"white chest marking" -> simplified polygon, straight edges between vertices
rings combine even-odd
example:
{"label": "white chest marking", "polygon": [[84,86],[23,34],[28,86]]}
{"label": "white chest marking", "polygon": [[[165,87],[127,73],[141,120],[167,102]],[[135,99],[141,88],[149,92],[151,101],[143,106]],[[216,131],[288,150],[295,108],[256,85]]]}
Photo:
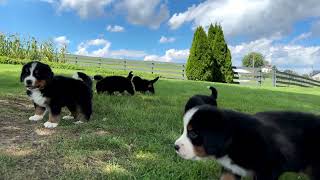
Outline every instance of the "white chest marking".
{"label": "white chest marking", "polygon": [[34,102],[36,104],[42,107],[46,107],[47,98],[43,96],[39,89],[32,89],[34,90],[30,90],[32,91],[31,98]]}
{"label": "white chest marking", "polygon": [[232,163],[232,160],[227,156],[225,156],[216,160],[225,168],[229,170],[233,173],[239,175],[243,177],[248,176],[250,176],[250,172],[247,170],[237,165]]}

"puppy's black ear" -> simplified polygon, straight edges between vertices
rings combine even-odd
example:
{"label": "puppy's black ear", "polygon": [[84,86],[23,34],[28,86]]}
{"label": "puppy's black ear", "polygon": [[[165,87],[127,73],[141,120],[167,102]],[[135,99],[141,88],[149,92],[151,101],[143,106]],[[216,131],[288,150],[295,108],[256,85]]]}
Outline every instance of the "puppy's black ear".
{"label": "puppy's black ear", "polygon": [[52,70],[49,65],[45,64],[48,71],[48,79],[52,79],[54,76],[54,74]]}
{"label": "puppy's black ear", "polygon": [[44,63],[45,70],[46,68],[45,73],[45,77],[48,79],[52,79],[54,75],[54,72],[53,74],[52,70],[49,65],[45,64]]}
{"label": "puppy's black ear", "polygon": [[24,78],[24,74],[26,70],[26,64],[24,64],[21,71],[20,78],[20,82],[23,82]]}
{"label": "puppy's black ear", "polygon": [[156,79],[150,81],[151,84],[154,84],[157,80],[158,82],[159,77],[154,78]]}

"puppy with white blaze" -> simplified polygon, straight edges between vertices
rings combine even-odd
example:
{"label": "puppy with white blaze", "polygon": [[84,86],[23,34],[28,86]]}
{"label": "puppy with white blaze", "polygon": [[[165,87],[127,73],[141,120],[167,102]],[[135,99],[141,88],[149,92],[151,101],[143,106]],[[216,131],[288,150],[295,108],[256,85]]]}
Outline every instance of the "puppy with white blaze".
{"label": "puppy with white blaze", "polygon": [[30,117],[29,120],[34,121],[42,120],[47,112],[49,112],[49,120],[43,125],[47,128],[55,128],[58,124],[62,107],[67,107],[71,113],[72,116],[66,116],[65,119],[74,119],[78,121],[85,120],[89,120],[92,113],[92,81],[90,77],[83,73],[77,72],[75,77],[80,80],[62,76],[55,76],[50,67],[46,64],[37,61],[33,61],[24,65],[20,77],[20,81],[23,82],[27,90],[27,95],[30,97],[34,104],[35,110],[35,115]]}
{"label": "puppy with white blaze", "polygon": [[219,109],[211,105],[201,105],[188,110],[185,114],[183,120],[183,134],[176,141],[174,146],[176,153],[185,159],[197,160],[206,159],[215,159],[221,165],[232,173],[239,176],[228,176],[225,174],[219,177],[223,180],[230,179],[241,179],[241,177],[250,176],[257,180],[278,180],[283,173],[288,172],[302,172],[309,176],[311,180],[320,180],[320,145],[317,143],[320,138],[320,116],[308,113],[299,112],[281,111],[260,112],[253,115],[243,113],[230,110]]}

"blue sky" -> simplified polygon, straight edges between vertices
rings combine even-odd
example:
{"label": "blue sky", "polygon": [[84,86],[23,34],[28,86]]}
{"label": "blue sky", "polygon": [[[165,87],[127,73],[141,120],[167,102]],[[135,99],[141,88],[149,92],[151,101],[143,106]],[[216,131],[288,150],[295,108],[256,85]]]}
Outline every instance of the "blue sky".
{"label": "blue sky", "polygon": [[70,53],[93,56],[97,56],[173,62],[185,62],[188,56],[194,28],[200,25],[206,27],[211,23],[219,22],[222,26],[233,57],[233,65],[240,65],[242,57],[249,52],[254,51],[262,52],[270,63],[284,69],[292,69],[302,73],[308,72],[313,69],[320,69],[320,3],[316,0],[301,1],[297,0],[204,0],[112,0],[0,0],[0,32],[7,34],[19,33],[23,36],[33,36],[41,40],[52,39],[57,45],[66,44]]}

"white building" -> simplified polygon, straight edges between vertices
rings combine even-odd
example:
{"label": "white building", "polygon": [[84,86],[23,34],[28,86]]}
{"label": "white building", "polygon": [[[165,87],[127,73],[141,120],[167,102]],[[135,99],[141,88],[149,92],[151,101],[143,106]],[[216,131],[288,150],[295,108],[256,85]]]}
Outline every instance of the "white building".
{"label": "white building", "polygon": [[312,79],[317,80],[319,80],[320,82],[320,72],[315,74],[312,76]]}

